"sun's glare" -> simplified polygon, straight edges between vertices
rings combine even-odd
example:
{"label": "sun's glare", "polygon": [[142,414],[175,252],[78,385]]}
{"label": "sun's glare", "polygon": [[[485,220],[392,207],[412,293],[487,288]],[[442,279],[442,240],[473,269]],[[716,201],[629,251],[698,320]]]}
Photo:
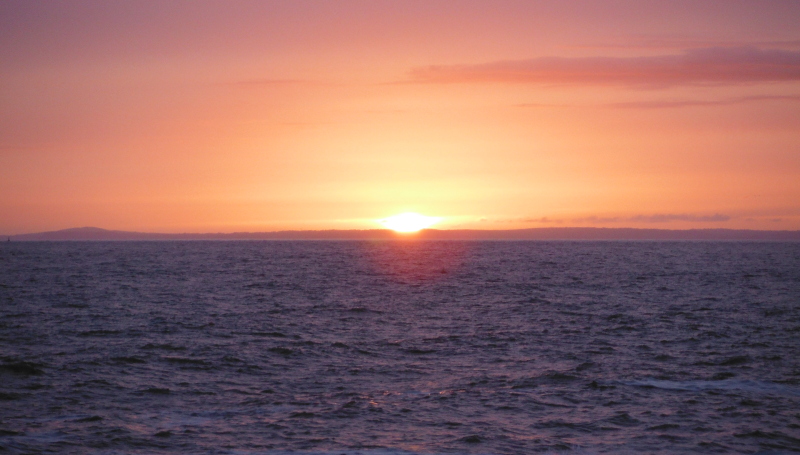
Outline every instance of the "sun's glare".
{"label": "sun's glare", "polygon": [[427,228],[439,222],[443,218],[437,217],[432,217],[423,215],[416,213],[409,212],[392,216],[384,219],[378,220],[380,224],[389,229],[399,232],[407,233],[414,232]]}

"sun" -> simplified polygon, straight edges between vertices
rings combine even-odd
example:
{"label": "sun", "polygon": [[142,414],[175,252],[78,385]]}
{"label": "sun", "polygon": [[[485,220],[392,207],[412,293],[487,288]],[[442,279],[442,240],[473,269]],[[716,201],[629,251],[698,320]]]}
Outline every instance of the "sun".
{"label": "sun", "polygon": [[411,212],[407,212],[382,219],[377,221],[385,227],[394,231],[404,233],[416,232],[429,227],[441,221],[442,217],[431,217]]}

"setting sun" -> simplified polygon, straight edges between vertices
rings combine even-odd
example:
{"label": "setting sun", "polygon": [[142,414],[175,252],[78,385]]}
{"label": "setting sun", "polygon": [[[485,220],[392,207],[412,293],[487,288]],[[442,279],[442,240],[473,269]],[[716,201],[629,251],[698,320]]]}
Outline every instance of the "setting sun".
{"label": "setting sun", "polygon": [[432,217],[410,212],[392,216],[384,219],[378,220],[378,222],[387,228],[398,232],[402,232],[406,233],[411,232],[415,232],[429,227],[439,222],[443,218],[437,217]]}

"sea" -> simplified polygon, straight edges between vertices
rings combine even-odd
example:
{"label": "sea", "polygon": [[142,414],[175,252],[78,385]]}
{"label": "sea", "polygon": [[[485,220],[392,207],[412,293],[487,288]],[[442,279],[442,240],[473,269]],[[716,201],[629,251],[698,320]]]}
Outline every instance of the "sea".
{"label": "sea", "polygon": [[697,453],[786,454],[800,452],[800,242],[508,241],[317,241],[5,242],[0,246],[0,453],[140,454],[399,455],[430,454],[676,454]]}

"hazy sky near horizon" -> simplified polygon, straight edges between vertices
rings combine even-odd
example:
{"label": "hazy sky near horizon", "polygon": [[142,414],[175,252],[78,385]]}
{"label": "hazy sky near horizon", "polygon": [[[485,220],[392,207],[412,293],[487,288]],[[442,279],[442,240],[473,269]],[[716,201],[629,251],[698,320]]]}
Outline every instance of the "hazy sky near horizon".
{"label": "hazy sky near horizon", "polygon": [[0,233],[13,234],[82,226],[145,231],[180,232],[376,228],[375,220],[408,210],[445,219],[435,227],[495,229],[567,226],[701,228],[800,229],[800,2],[794,1],[318,1],[5,1],[0,11]]}

